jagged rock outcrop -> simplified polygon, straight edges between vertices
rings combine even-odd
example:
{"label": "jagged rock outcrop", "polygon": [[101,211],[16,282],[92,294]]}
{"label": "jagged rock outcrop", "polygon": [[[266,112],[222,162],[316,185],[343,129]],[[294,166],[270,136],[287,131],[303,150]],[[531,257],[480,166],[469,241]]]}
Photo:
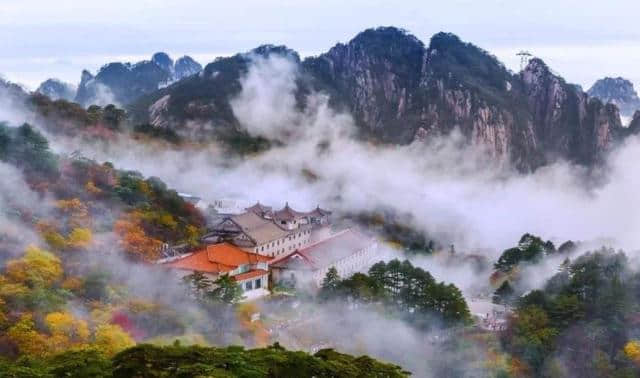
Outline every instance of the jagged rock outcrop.
{"label": "jagged rock outcrop", "polygon": [[298,55],[285,47],[265,46],[251,52],[217,60],[206,67],[202,75],[193,76],[141,98],[129,109],[139,120],[179,130],[187,125],[207,125],[207,130],[198,130],[202,134],[240,127],[229,103],[241,90],[240,79],[247,70],[252,54],[289,56],[299,67],[297,100],[304,107],[306,93],[321,91],[330,95],[330,106],[352,113],[363,137],[387,143],[406,144],[459,130],[470,143],[483,149],[498,160],[510,161],[521,170],[530,170],[561,157],[587,166],[595,163],[614,142],[625,134],[615,105],[602,103],[556,75],[539,59],[532,59],[523,72],[514,74],[487,52],[448,33],[439,33],[433,36],[428,47],[407,32],[391,27],[366,30],[346,44],[338,44],[326,53],[300,62]]}
{"label": "jagged rock outcrop", "polygon": [[22,87],[16,84],[0,78],[0,122],[8,122],[16,124],[21,123],[25,121],[24,117],[25,103],[29,95]]}
{"label": "jagged rock outcrop", "polygon": [[109,103],[122,104],[128,104],[146,94],[151,93],[177,80],[198,72],[201,67],[192,58],[184,57],[174,64],[173,60],[165,53],[160,52],[153,55],[151,60],[138,62],[134,64],[115,62],[104,65],[94,77],[87,70],[83,71],[75,101],[86,106],[92,104],[104,105]]}
{"label": "jagged rock outcrop", "polygon": [[540,147],[547,155],[554,154],[560,157],[565,157],[584,164],[593,164],[611,145],[623,129],[617,107],[610,104],[604,104],[598,99],[591,97],[576,86],[568,84],[561,78],[553,74],[542,60],[533,58],[521,75],[524,84],[530,112],[532,116],[535,134],[540,143]]}
{"label": "jagged rock outcrop", "polygon": [[5,80],[0,77],[0,98],[4,100],[14,100],[23,101],[28,95],[24,88],[17,84]]}
{"label": "jagged rock outcrop", "polygon": [[303,62],[315,76],[324,81],[354,115],[363,129],[383,141],[395,143],[409,143],[418,137],[423,138],[435,135],[444,135],[457,128],[474,144],[480,146],[497,159],[508,159],[521,169],[531,169],[559,157],[591,165],[612,143],[622,128],[616,108],[589,97],[576,86],[568,84],[561,78],[553,74],[541,60],[533,59],[522,73],[514,75],[492,56],[475,46],[461,41],[457,36],[447,33],[437,33],[426,48],[414,37],[396,28],[380,28],[363,32],[346,45],[338,45],[325,54]]}
{"label": "jagged rock outcrop", "polygon": [[46,96],[53,100],[57,100],[61,99],[71,101],[75,98],[76,94],[76,88],[72,85],[68,83],[63,82],[57,79],[52,78],[47,80],[40,84],[36,91],[37,92]]}
{"label": "jagged rock outcrop", "polygon": [[144,97],[129,106],[129,110],[136,123],[149,123],[155,127],[176,129],[183,134],[187,134],[191,137],[201,139],[225,137],[236,133],[240,130],[229,101],[239,94],[242,88],[239,81],[242,76],[247,73],[249,65],[256,56],[267,57],[274,55],[285,57],[299,64],[300,58],[296,52],[283,46],[264,45],[245,53],[237,54],[231,57],[218,59],[207,65],[199,75],[192,75]]}
{"label": "jagged rock outcrop", "polygon": [[201,65],[190,57],[188,56],[184,56],[176,60],[174,67],[174,80],[180,80],[186,77],[194,75],[200,73],[203,69]]}
{"label": "jagged rock outcrop", "polygon": [[418,39],[394,28],[379,28],[361,33],[347,44],[338,44],[325,54],[305,60],[303,64],[306,71],[316,78],[318,83],[315,89],[327,91],[332,94],[334,103],[346,105],[359,124],[363,125],[369,133],[389,142],[405,143],[411,140],[415,131],[415,127],[420,121],[420,107],[424,104],[418,91],[425,47]]}
{"label": "jagged rock outcrop", "polygon": [[636,111],[640,109],[640,98],[635,90],[631,81],[620,77],[614,78],[606,77],[595,82],[593,86],[587,92],[590,96],[598,98],[603,102],[615,104],[620,110],[621,115],[630,119]]}
{"label": "jagged rock outcrop", "polygon": [[640,111],[636,111],[633,116],[631,121],[629,125],[628,124],[627,133],[630,135],[634,135],[640,133]]}
{"label": "jagged rock outcrop", "polygon": [[158,52],[153,55],[151,61],[159,66],[162,70],[171,74],[172,75],[174,71],[174,63],[172,59],[171,59],[169,55],[163,52]]}

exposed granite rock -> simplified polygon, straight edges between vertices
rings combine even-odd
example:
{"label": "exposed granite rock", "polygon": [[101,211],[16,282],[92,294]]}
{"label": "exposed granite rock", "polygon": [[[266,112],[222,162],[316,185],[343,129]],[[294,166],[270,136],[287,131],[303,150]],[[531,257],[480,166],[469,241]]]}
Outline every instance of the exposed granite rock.
{"label": "exposed granite rock", "polygon": [[183,56],[176,61],[174,67],[174,80],[180,80],[186,77],[191,76],[197,74],[203,70],[202,66],[197,62],[188,56]]}
{"label": "exposed granite rock", "polygon": [[104,65],[94,77],[87,70],[83,71],[75,101],[86,106],[92,104],[104,105],[109,103],[124,104],[129,104],[144,95],[154,92],[171,83],[197,73],[201,71],[202,67],[190,57],[186,56],[181,58],[174,64],[173,60],[165,53],[160,52],[153,55],[151,60],[138,62],[134,64],[115,62]]}
{"label": "exposed granite rock", "polygon": [[141,121],[152,119],[154,124],[178,129],[193,121],[208,125],[208,130],[239,129],[239,124],[230,106],[230,100],[241,91],[240,79],[247,71],[252,55],[283,54],[300,65],[297,98],[300,106],[304,107],[306,95],[312,91],[328,93],[332,107],[351,112],[363,137],[385,143],[404,144],[448,134],[457,128],[468,142],[484,150],[495,159],[512,162],[520,170],[531,170],[560,157],[586,166],[596,163],[607,149],[628,132],[622,127],[616,106],[602,103],[553,73],[541,59],[532,59],[522,73],[514,74],[487,52],[448,33],[439,33],[433,36],[428,47],[416,38],[400,29],[386,27],[363,31],[347,44],[338,44],[326,53],[300,62],[297,54],[283,46],[263,46],[250,52],[216,60],[205,68],[203,75],[193,76],[145,96],[129,108]]}
{"label": "exposed granite rock", "polygon": [[57,79],[49,79],[41,83],[36,92],[40,93],[48,97],[53,100],[57,100],[61,99],[71,101],[75,98],[76,90],[71,84],[65,83]]}
{"label": "exposed granite rock", "polygon": [[629,80],[619,77],[616,78],[606,77],[599,80],[589,89],[588,93],[590,96],[599,98],[603,103],[611,103],[617,105],[620,110],[621,115],[630,119],[636,111],[640,109],[640,98],[635,90],[633,85]]}

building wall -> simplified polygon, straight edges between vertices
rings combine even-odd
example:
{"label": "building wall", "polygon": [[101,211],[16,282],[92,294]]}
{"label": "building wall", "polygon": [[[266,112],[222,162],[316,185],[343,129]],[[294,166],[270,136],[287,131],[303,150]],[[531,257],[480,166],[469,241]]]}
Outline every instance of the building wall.
{"label": "building wall", "polygon": [[296,250],[302,249],[309,245],[312,239],[313,231],[307,228],[308,229],[297,230],[287,235],[286,237],[265,243],[253,248],[243,248],[244,250],[266,256],[273,257],[278,257],[290,254]]}
{"label": "building wall", "polygon": [[[261,289],[268,290],[268,273],[263,274],[265,275],[259,277],[255,277],[250,279],[238,282],[238,285],[242,288],[243,292],[246,292]],[[257,282],[260,281],[260,287],[257,287]],[[248,288],[246,284],[250,283],[251,288]]]}
{"label": "building wall", "polygon": [[347,278],[357,272],[366,270],[377,261],[377,243],[374,242],[367,247],[352,254],[340,260],[319,269],[311,270],[295,270],[273,267],[272,271],[274,283],[283,280],[290,281],[293,275],[296,285],[316,287],[320,287],[328,271],[331,267],[335,267],[341,278]]}
{"label": "building wall", "polygon": [[[262,289],[268,291],[269,289],[269,275],[270,274],[266,273],[259,277],[255,277],[250,279],[237,282],[242,289],[243,293],[247,293],[254,292],[257,290]],[[193,271],[173,269],[170,271],[180,279],[193,273]],[[205,277],[206,277],[212,281],[216,281],[219,277],[219,274],[204,273]],[[251,289],[247,289],[247,282],[251,282]],[[260,280],[260,287],[257,287],[257,281]]]}
{"label": "building wall", "polygon": [[355,273],[369,268],[372,264],[376,262],[375,260],[377,248],[377,243],[372,243],[371,245],[329,265],[321,269],[316,270],[313,272],[312,279],[316,286],[321,286],[322,283],[328,271],[331,267],[335,267],[340,277],[345,278],[349,277]]}

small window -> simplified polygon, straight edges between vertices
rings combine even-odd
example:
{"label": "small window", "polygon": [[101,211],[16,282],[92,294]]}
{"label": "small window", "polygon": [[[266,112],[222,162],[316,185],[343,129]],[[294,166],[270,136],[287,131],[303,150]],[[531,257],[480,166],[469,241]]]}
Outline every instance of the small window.
{"label": "small window", "polygon": [[255,283],[255,287],[256,289],[260,289],[261,287],[261,280],[260,278],[256,280]]}
{"label": "small window", "polygon": [[245,291],[248,291],[253,289],[253,281],[247,281],[245,284]]}

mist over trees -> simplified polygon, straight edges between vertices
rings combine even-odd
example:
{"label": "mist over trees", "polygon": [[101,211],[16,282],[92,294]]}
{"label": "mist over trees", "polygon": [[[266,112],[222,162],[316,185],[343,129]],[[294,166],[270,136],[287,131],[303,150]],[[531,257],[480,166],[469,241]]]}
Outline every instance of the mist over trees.
{"label": "mist over trees", "polygon": [[627,257],[624,253],[603,248],[580,256],[569,264],[563,265],[558,273],[549,279],[542,289],[532,291],[518,300],[507,330],[500,337],[506,350],[525,363],[525,373],[537,376],[562,376],[562,371],[569,371],[577,376],[588,377],[601,377],[605,376],[626,377],[635,376],[639,373],[635,348],[638,342],[637,317],[640,306],[640,274],[630,269]]}
{"label": "mist over trees", "polygon": [[[476,125],[474,115],[459,106],[488,111],[486,136],[503,136],[493,121],[528,125],[527,85],[543,94],[548,83],[563,93],[561,127],[571,127],[583,101],[588,107],[587,124],[605,127],[582,136],[573,128],[569,139],[619,132],[615,108],[584,97],[537,59],[521,76],[510,72],[486,52],[446,32],[435,35],[428,50],[410,34],[390,27],[366,31],[351,43],[303,63],[305,70],[322,74],[323,83],[301,74],[298,55],[283,46],[267,46],[210,63],[202,74],[161,89],[125,110],[114,105],[88,107],[36,94],[24,94],[25,124],[0,124],[0,377],[43,376],[166,376],[401,377],[410,374],[422,377],[634,377],[640,374],[640,282],[635,247],[638,242],[636,209],[638,140],[628,136],[608,152],[602,172],[558,161],[530,173],[516,172],[513,165],[501,166],[451,125],[461,113],[466,125]],[[227,197],[328,204],[343,227],[359,225],[377,236],[384,259],[362,272],[341,278],[336,268],[329,269],[318,291],[297,290],[294,282],[276,283],[271,297],[246,303],[240,286],[227,275],[213,281],[198,271],[181,279],[154,264],[170,246],[186,253],[201,246],[209,217],[179,195],[177,189],[213,200]],[[516,127],[510,135],[524,144],[501,146],[497,152],[520,155],[514,167],[539,167],[542,151],[527,150],[528,136]],[[402,87],[453,106],[436,111],[418,106]],[[433,137],[425,130],[414,130],[431,116],[452,133]],[[596,156],[550,136],[548,143],[580,152],[579,160],[591,161]],[[367,99],[385,100],[385,92],[398,103],[389,108],[368,107]],[[346,72],[340,56],[367,67],[361,72]],[[375,134],[414,142],[404,146],[384,143]],[[393,119],[394,126],[416,120],[410,129],[391,128],[380,119]],[[363,92],[367,69],[378,82]],[[156,116],[139,123],[135,113],[150,113],[153,106]],[[627,252],[598,247],[602,245],[624,246]],[[365,117],[371,133],[360,132]],[[350,104],[357,105],[355,118],[348,112]],[[419,85],[428,82],[430,87],[422,94]]]}
{"label": "mist over trees", "polygon": [[357,273],[345,279],[341,279],[334,268],[330,268],[323,281],[321,289],[318,295],[321,300],[347,299],[362,304],[384,304],[386,311],[397,312],[399,316],[418,326],[428,327],[432,317],[445,323],[454,324],[461,324],[470,323],[471,316],[465,300],[460,290],[454,285],[436,281],[429,273],[420,268],[414,266],[407,260],[402,262],[395,259],[386,263],[381,261],[373,265],[369,270],[368,274]]}

